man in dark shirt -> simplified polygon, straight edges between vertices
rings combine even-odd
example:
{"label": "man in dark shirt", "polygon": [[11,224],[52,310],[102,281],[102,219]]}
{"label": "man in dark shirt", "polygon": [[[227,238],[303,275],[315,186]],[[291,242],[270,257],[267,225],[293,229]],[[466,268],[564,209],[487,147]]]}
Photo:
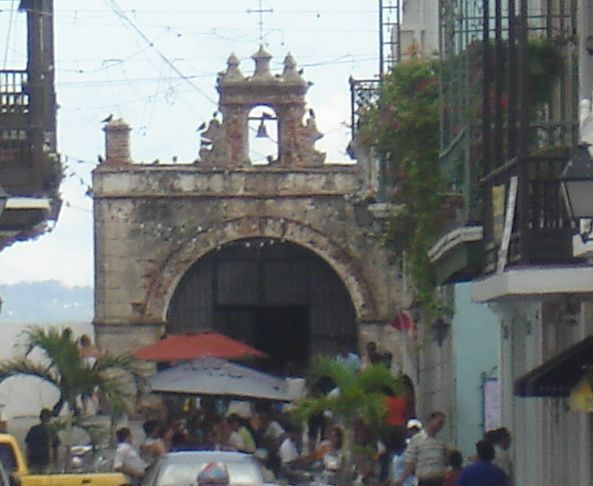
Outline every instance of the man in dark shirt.
{"label": "man in dark shirt", "polygon": [[27,455],[29,467],[32,471],[39,472],[46,472],[51,460],[55,460],[59,443],[57,436],[51,434],[49,428],[49,423],[52,413],[49,409],[45,408],[40,411],[40,423],[31,427],[28,432],[25,440],[27,448]]}
{"label": "man in dark shirt", "polygon": [[492,464],[495,454],[493,444],[484,440],[480,440],[476,445],[478,460],[472,464],[464,468],[457,482],[457,486],[508,486],[508,480],[504,471],[500,468]]}

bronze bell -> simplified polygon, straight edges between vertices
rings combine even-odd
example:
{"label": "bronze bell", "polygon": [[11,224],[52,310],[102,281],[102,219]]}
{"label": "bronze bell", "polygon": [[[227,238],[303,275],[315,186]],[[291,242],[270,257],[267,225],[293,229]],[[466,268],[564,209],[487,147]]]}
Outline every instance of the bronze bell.
{"label": "bronze bell", "polygon": [[256,137],[257,138],[268,138],[268,135],[266,127],[263,118],[261,118],[260,123],[257,130]]}

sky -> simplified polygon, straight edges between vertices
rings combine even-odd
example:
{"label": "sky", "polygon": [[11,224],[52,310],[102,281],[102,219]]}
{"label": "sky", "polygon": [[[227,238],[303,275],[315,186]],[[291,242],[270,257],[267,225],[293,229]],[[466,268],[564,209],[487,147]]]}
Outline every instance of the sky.
{"label": "sky", "polygon": [[[49,232],[33,241],[15,244],[0,253],[0,285],[31,281],[57,280],[68,286],[93,285],[92,199],[88,195],[92,171],[105,148],[101,120],[110,114],[124,119],[132,126],[131,143],[132,158],[135,162],[195,160],[199,149],[198,125],[210,119],[217,106],[216,74],[226,68],[226,60],[232,51],[239,57],[243,74],[250,75],[254,67],[250,58],[261,42],[272,55],[272,71],[281,73],[283,57],[291,51],[307,80],[314,82],[308,93],[308,104],[315,110],[318,127],[326,136],[317,143],[318,149],[327,152],[328,161],[348,160],[345,149],[349,139],[350,101],[349,76],[361,79],[376,76],[379,61],[378,0],[219,0],[215,2],[202,0],[57,0],[55,4],[56,89],[58,102],[58,147],[64,167],[64,180],[61,187],[63,205],[57,222]],[[26,32],[25,15],[14,11],[19,0],[1,0],[0,5],[0,60],[4,68],[25,68]]]}

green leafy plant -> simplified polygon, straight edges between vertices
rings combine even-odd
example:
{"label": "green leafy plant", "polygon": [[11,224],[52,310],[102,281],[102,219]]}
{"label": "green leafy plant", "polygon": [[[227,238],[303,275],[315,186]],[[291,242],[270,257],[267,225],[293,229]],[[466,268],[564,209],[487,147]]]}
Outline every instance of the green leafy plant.
{"label": "green leafy plant", "polygon": [[427,309],[436,309],[434,298],[434,270],[427,252],[436,239],[442,218],[441,213],[444,189],[444,182],[439,167],[438,157],[439,143],[439,72],[440,64],[436,61],[424,59],[411,59],[398,64],[384,78],[376,104],[361,116],[361,142],[371,148],[375,155],[388,165],[388,183],[393,187],[390,197],[392,201],[402,205],[403,209],[388,222],[386,230],[386,240],[398,251],[405,251],[407,266],[416,290],[416,299]]}
{"label": "green leafy plant", "polygon": [[[72,417],[72,413],[77,409],[77,399],[83,394],[97,390],[112,411],[112,418],[131,405],[134,395],[130,388],[130,381],[141,382],[142,374],[134,359],[128,355],[115,355],[103,352],[91,369],[79,355],[77,344],[68,333],[63,332],[54,326],[48,328],[37,326],[28,329],[23,332],[21,339],[24,350],[23,356],[0,362],[0,382],[14,376],[34,376],[54,385],[60,391],[60,400],[54,407],[54,414],[59,414],[63,404],[67,404],[71,414],[67,417],[66,429],[70,429],[78,421],[78,417]],[[43,360],[39,361],[30,359],[30,354],[35,349],[39,349],[43,355]]]}
{"label": "green leafy plant", "polygon": [[353,456],[355,447],[353,433],[356,421],[360,419],[367,427],[376,428],[382,424],[386,410],[384,403],[384,390],[386,386],[396,394],[400,392],[401,386],[392,376],[387,367],[379,364],[370,366],[359,372],[355,371],[350,366],[327,357],[319,356],[313,360],[308,375],[308,382],[314,383],[321,379],[329,379],[335,384],[338,391],[327,395],[322,394],[314,396],[309,396],[296,402],[295,407],[292,412],[293,418],[300,423],[323,411],[330,411],[335,420],[343,426],[344,431],[342,461],[339,481],[340,485],[352,485]]}

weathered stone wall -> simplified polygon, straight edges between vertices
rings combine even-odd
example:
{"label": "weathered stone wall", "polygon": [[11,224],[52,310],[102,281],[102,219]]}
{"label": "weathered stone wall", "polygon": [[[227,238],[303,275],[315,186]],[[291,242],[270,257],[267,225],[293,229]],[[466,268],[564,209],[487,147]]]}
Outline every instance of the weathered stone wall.
{"label": "weathered stone wall", "polygon": [[[106,160],[94,172],[96,282],[95,287],[95,325],[99,345],[117,351],[129,350],[158,339],[164,329],[168,306],[177,285],[192,264],[208,253],[229,242],[246,238],[273,238],[297,244],[311,251],[327,262],[341,279],[349,293],[360,325],[362,342],[368,339],[379,340],[401,303],[399,275],[395,259],[381,244],[384,223],[374,217],[367,202],[372,198],[370,164],[348,166],[325,164],[325,155],[314,148],[321,135],[317,128],[314,110],[306,108],[305,94],[311,85],[302,75],[290,53],[284,58],[282,74],[273,74],[270,69],[271,55],[261,47],[252,57],[256,67],[250,77],[242,74],[236,54],[229,56],[226,70],[218,75],[219,108],[210,122],[201,127],[199,161],[191,165],[140,165],[131,163],[129,155],[129,128],[121,119],[106,125]],[[263,123],[276,123],[278,131],[278,157],[268,159],[268,165],[253,165],[249,158],[248,121],[253,107],[269,107],[275,114],[255,118]]]}
{"label": "weathered stone wall", "polygon": [[401,300],[398,271],[394,259],[381,244],[381,225],[369,212],[363,189],[364,175],[358,166],[325,165],[313,168],[285,168],[257,167],[222,170],[191,165],[150,166],[132,164],[115,166],[105,163],[94,172],[96,281],[95,324],[99,345],[114,351],[130,350],[158,339],[162,331],[170,299],[180,279],[190,266],[202,256],[227,242],[250,237],[269,237],[296,243],[312,251],[325,260],[342,279],[351,296],[364,340],[377,338],[385,324],[391,321]]}

